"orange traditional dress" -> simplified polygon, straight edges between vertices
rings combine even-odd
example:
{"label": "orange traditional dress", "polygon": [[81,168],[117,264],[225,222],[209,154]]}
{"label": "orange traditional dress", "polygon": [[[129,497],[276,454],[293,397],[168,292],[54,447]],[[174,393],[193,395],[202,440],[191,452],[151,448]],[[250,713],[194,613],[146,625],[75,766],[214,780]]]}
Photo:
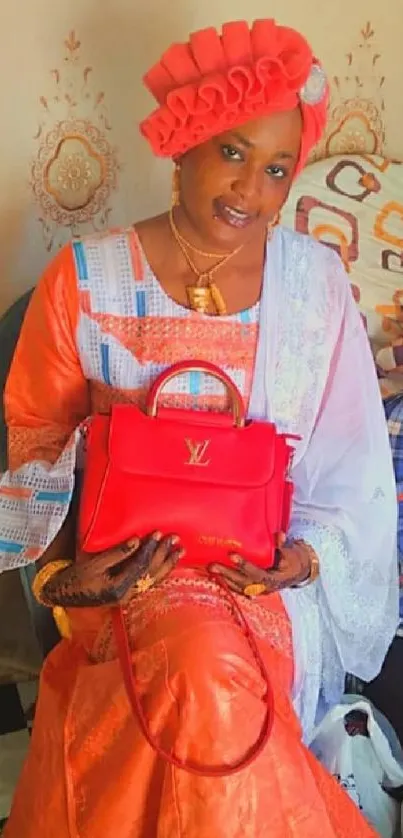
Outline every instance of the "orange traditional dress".
{"label": "orange traditional dress", "polygon": [[[60,642],[44,663],[31,746],[18,787],[4,838],[212,838],[316,838],[369,838],[375,834],[353,803],[303,744],[301,729],[291,700],[294,671],[291,623],[280,594],[253,601],[238,597],[270,674],[275,696],[275,721],[268,746],[250,767],[228,778],[197,777],[163,762],[146,742],[129,706],[115,649],[108,608],[70,610],[73,638]],[[151,380],[167,365],[197,356],[222,366],[232,377],[249,403],[258,339],[259,306],[234,316],[211,318],[187,311],[166,295],[148,265],[133,230],[74,243],[62,250],[47,270],[33,298],[17,350],[6,393],[12,474],[7,485],[21,492],[35,490],[30,513],[31,541],[18,552],[15,531],[8,533],[9,553],[35,558],[55,531],[56,506],[60,520],[68,507],[70,472],[75,464],[76,438],[73,430],[89,413],[106,410],[114,401],[142,402]],[[262,683],[246,640],[215,584],[189,571],[178,571],[161,585],[130,602],[126,614],[138,686],[150,727],[166,749],[173,748],[177,756],[208,764],[234,762],[257,740],[264,714]],[[224,395],[219,383],[194,373],[173,381],[164,396],[169,404],[206,409],[224,408]],[[4,505],[13,502],[2,483]],[[38,505],[41,528],[32,526]],[[46,475],[54,482],[45,498]],[[50,524],[44,538],[44,521]]]}

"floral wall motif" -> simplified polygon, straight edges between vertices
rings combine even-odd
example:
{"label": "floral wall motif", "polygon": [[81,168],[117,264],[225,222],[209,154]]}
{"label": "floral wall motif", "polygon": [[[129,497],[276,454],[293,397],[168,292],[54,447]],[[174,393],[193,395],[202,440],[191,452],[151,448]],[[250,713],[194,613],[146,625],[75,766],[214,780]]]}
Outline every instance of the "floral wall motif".
{"label": "floral wall motif", "polygon": [[382,56],[378,49],[375,32],[370,22],[366,22],[365,27],[361,29],[359,42],[345,55],[346,71],[330,78],[331,88],[331,97],[328,128],[324,138],[313,154],[313,159],[322,159],[337,154],[351,154],[364,152],[368,154],[382,154],[384,150],[386,132],[385,123],[385,103],[383,91],[386,79],[382,71]]}
{"label": "floral wall motif", "polygon": [[316,0],[305,1],[261,0],[203,0],[178,0],[168,5],[159,0],[64,0],[60,3],[36,0],[19,4],[5,0],[0,5],[0,20],[3,36],[0,57],[0,313],[37,280],[47,261],[72,235],[129,224],[139,218],[163,210],[169,200],[171,172],[170,162],[155,160],[138,131],[138,123],[153,105],[141,82],[142,75],[171,41],[180,40],[199,27],[221,24],[224,20],[272,16],[286,25],[295,26],[307,36],[326,67],[333,90],[327,139],[315,150],[315,158],[358,150],[360,154],[382,153],[387,157],[403,160],[402,108],[403,64],[401,57],[401,0],[388,0],[387,9],[374,0],[340,0],[338,5]]}
{"label": "floral wall motif", "polygon": [[[73,29],[64,41],[65,55],[60,67],[51,71],[52,84],[49,90],[40,95],[41,118],[35,138],[37,146],[31,169],[30,183],[44,237],[47,250],[51,250],[62,228],[69,228],[72,235],[81,233],[84,228],[102,229],[107,225],[111,211],[110,197],[118,185],[119,164],[117,152],[113,147],[110,140],[111,127],[108,117],[105,93],[97,88],[92,67],[85,64],[82,58],[80,41]],[[86,112],[91,117],[83,117],[83,103]]]}

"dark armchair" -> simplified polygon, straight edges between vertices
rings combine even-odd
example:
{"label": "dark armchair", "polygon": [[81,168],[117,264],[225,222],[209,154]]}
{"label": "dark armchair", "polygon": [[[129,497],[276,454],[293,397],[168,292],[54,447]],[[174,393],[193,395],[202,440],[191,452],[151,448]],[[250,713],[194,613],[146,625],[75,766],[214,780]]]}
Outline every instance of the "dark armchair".
{"label": "dark armchair", "polygon": [[[0,389],[3,394],[12,359],[25,314],[33,291],[29,291],[13,304],[0,319]],[[58,635],[50,611],[38,605],[31,592],[31,584],[35,571],[34,566],[20,569],[21,579],[34,628],[41,651],[44,657],[57,641]],[[0,411],[0,471],[7,470],[7,431],[5,423],[3,398],[1,398]]]}

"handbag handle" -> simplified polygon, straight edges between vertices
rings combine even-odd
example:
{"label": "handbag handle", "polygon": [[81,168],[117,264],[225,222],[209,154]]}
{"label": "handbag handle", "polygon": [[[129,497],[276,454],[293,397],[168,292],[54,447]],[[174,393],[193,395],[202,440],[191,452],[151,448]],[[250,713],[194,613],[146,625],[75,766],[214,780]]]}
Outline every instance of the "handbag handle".
{"label": "handbag handle", "polygon": [[228,375],[215,365],[206,361],[183,361],[170,366],[167,370],[161,373],[156,379],[149,390],[146,405],[146,410],[149,416],[156,417],[159,398],[163,389],[169,381],[181,374],[191,372],[202,372],[215,378],[221,382],[225,387],[230,397],[232,412],[235,426],[242,427],[245,425],[245,406],[241,395],[237,387]]}
{"label": "handbag handle", "polygon": [[113,608],[111,614],[118,655],[125,685],[128,699],[134,715],[147,742],[157,755],[173,766],[186,771],[191,774],[206,777],[226,777],[243,770],[255,761],[267,744],[271,733],[274,717],[274,697],[268,673],[255,639],[243,614],[233,595],[225,582],[215,574],[209,573],[210,577],[222,588],[230,602],[238,623],[243,630],[258,666],[260,672],[265,684],[265,716],[258,739],[245,755],[231,765],[206,765],[198,764],[190,760],[181,760],[173,753],[163,749],[151,731],[144,713],[136,687],[134,666],[125,623],[124,613],[120,606]]}

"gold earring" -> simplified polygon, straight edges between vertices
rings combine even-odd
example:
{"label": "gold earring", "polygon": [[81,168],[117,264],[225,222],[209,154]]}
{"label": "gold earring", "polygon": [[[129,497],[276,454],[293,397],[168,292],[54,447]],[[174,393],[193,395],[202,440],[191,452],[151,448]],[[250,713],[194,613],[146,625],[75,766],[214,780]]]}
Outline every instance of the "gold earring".
{"label": "gold earring", "polygon": [[180,204],[180,168],[177,163],[175,165],[172,177],[172,186],[171,203],[171,207],[174,208]]}

